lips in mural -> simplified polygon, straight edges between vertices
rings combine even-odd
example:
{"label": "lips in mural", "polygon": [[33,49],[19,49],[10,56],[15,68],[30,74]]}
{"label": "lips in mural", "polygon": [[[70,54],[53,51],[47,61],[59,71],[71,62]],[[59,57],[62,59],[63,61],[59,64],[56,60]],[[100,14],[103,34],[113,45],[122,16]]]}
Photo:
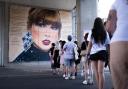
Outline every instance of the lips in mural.
{"label": "lips in mural", "polygon": [[49,45],[51,41],[47,40],[44,40],[41,42],[45,45]]}

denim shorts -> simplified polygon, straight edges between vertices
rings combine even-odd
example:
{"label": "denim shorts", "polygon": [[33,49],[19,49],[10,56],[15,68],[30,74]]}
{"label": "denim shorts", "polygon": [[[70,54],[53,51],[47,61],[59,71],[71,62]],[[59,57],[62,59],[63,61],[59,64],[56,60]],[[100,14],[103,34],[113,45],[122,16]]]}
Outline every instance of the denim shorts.
{"label": "denim shorts", "polygon": [[73,59],[64,59],[64,65],[68,67],[73,67],[75,63],[75,60]]}

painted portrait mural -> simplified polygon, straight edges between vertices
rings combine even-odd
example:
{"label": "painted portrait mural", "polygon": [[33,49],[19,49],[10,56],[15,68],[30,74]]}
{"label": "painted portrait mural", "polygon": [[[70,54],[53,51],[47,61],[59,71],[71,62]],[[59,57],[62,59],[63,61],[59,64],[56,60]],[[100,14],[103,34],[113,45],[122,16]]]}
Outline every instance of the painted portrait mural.
{"label": "painted portrait mural", "polygon": [[[56,10],[47,9],[41,8],[35,8],[19,6],[12,5],[10,9],[10,16],[9,33],[9,62],[22,62],[39,61],[45,61],[50,60],[49,53],[52,43],[56,43],[59,41],[62,27],[62,16],[60,15],[60,11]],[[67,29],[71,29],[71,25],[70,24],[70,28]],[[69,23],[71,20],[72,19],[69,19]]]}

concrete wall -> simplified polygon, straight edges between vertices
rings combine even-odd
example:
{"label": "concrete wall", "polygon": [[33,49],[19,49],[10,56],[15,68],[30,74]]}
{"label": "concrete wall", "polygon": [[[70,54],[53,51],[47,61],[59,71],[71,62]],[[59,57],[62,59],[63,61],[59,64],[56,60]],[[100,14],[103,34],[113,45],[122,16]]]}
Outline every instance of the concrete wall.
{"label": "concrete wall", "polygon": [[16,5],[10,5],[9,10],[10,11],[9,16],[9,62],[11,62],[24,50],[23,45],[22,37],[24,36],[27,31],[27,23],[28,15],[29,7],[22,6]]}

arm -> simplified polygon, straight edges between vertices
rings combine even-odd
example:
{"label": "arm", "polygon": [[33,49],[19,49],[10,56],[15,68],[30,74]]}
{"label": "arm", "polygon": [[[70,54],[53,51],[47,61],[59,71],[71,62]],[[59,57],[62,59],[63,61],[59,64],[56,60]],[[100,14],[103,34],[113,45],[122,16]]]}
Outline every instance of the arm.
{"label": "arm", "polygon": [[52,64],[53,60],[53,56],[51,52],[52,52],[52,49],[50,49],[49,54],[51,62]]}
{"label": "arm", "polygon": [[116,13],[117,15],[116,10],[110,10],[109,13],[107,20],[106,27],[106,31],[107,29],[108,33],[113,34],[116,29],[117,16]]}
{"label": "arm", "polygon": [[90,52],[92,47],[92,42],[90,40],[87,47],[87,55],[91,53]]}
{"label": "arm", "polygon": [[63,47],[63,51],[66,51],[66,43]]}

